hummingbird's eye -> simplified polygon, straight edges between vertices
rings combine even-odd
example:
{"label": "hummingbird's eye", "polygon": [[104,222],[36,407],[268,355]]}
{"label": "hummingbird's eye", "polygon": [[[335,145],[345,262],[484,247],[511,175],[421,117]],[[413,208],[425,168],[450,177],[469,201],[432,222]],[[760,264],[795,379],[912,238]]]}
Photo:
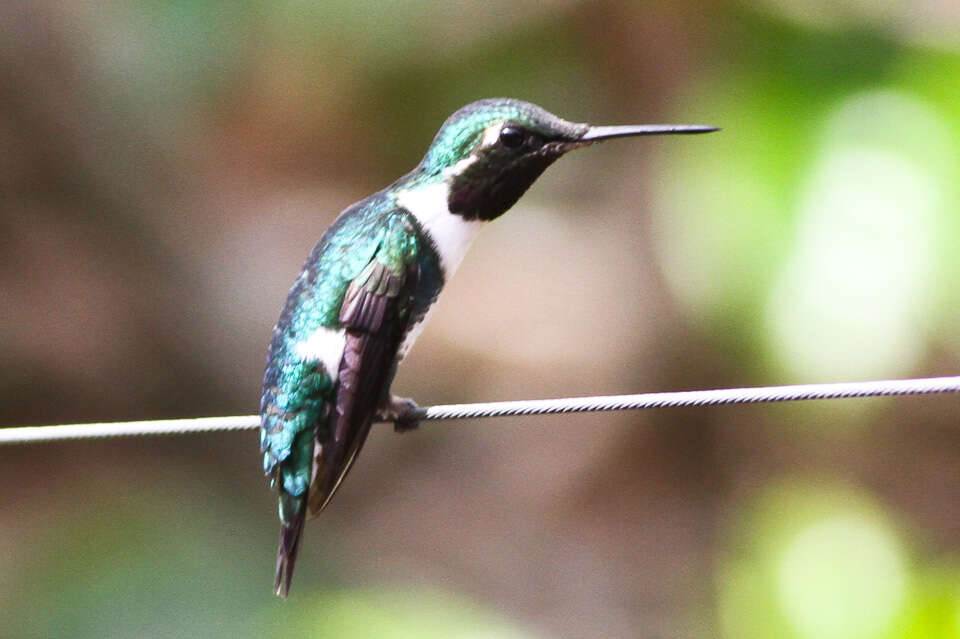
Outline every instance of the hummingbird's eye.
{"label": "hummingbird's eye", "polygon": [[526,134],[524,130],[515,126],[504,126],[501,130],[499,136],[499,140],[502,145],[508,148],[515,148],[519,147],[525,142]]}

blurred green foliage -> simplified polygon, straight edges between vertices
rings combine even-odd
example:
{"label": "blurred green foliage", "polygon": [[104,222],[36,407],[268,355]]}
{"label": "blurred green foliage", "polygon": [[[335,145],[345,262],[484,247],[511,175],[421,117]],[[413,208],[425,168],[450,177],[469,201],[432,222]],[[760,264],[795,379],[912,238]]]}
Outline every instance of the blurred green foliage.
{"label": "blurred green foliage", "polygon": [[[848,379],[911,374],[924,353],[925,337],[934,329],[950,331],[944,338],[955,342],[956,284],[960,275],[956,238],[960,200],[960,123],[956,97],[960,91],[960,55],[954,50],[931,51],[876,32],[836,29],[825,33],[749,13],[731,36],[754,55],[740,58],[739,67],[716,69],[708,81],[692,89],[681,110],[722,113],[729,143],[677,157],[670,165],[658,214],[658,240],[667,278],[709,334],[725,341],[733,354],[744,348],[762,348],[753,364],[765,370],[769,362],[782,369],[788,379]],[[869,153],[849,157],[852,164],[836,159],[844,153]],[[715,331],[718,322],[730,330]]]}
{"label": "blurred green foliage", "polygon": [[917,566],[909,548],[905,548],[899,531],[869,497],[849,487],[823,485],[816,482],[797,482],[771,487],[741,516],[729,538],[729,545],[719,572],[719,606],[724,637],[857,638],[955,637],[960,628],[956,614],[960,607],[960,573],[956,568]]}

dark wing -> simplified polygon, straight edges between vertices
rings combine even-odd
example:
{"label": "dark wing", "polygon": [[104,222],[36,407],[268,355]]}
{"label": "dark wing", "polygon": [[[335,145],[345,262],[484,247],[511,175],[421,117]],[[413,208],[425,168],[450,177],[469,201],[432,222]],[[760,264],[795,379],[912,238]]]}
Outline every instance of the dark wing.
{"label": "dark wing", "polygon": [[409,229],[399,232],[389,233],[380,249],[369,264],[348,287],[340,312],[340,323],[345,332],[345,346],[339,369],[334,408],[329,430],[324,434],[318,433],[317,467],[308,502],[310,515],[315,516],[325,507],[353,464],[366,438],[377,411],[387,397],[398,350],[407,330],[413,310],[420,269],[413,253],[409,249]]}
{"label": "dark wing", "polygon": [[[294,285],[275,329],[265,372],[261,411],[261,449],[264,454],[264,469],[279,492],[281,534],[276,577],[278,595],[288,592],[306,517],[326,503],[365,438],[376,405],[366,407],[372,414],[367,418],[356,405],[341,399],[342,408],[337,412],[338,375],[349,382],[343,388],[387,386],[390,380],[365,379],[378,368],[379,359],[389,360],[382,368],[391,369],[390,357],[376,353],[393,350],[387,346],[358,347],[358,341],[388,344],[395,339],[394,331],[404,330],[405,321],[393,322],[394,316],[409,321],[403,290],[417,288],[417,277],[408,278],[408,267],[417,260],[418,237],[414,223],[388,198],[378,195],[358,203],[341,214],[316,245]],[[340,369],[344,344],[368,363],[358,371]],[[301,354],[302,341],[316,334],[325,357]]]}

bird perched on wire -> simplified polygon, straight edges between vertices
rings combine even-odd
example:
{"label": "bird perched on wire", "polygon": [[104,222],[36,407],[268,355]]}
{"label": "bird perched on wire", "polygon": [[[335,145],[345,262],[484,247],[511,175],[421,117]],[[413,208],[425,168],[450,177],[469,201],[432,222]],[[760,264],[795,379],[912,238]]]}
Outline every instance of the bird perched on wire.
{"label": "bird perched on wire", "polygon": [[418,408],[411,400],[390,396],[389,389],[398,365],[421,332],[430,309],[446,281],[453,275],[475,235],[485,224],[506,212],[550,164],[568,151],[612,138],[656,134],[709,132],[716,128],[696,125],[594,126],[569,122],[527,102],[511,99],[485,99],[465,106],[446,119],[419,165],[393,184],[345,209],[314,247],[289,294],[271,339],[260,408],[263,468],[278,491],[281,528],[275,580],[276,594],[287,596],[306,520],[322,512],[357,458],[374,420],[393,421],[398,432],[416,427]]}

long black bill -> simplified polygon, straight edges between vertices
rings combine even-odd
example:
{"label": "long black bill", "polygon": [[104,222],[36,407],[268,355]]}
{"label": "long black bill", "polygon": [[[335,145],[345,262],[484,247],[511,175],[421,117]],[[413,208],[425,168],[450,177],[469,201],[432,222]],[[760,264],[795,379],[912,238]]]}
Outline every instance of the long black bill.
{"label": "long black bill", "polygon": [[705,133],[719,130],[719,127],[700,125],[653,125],[598,126],[591,126],[577,142],[589,142],[621,137],[648,135],[673,134],[690,134]]}

